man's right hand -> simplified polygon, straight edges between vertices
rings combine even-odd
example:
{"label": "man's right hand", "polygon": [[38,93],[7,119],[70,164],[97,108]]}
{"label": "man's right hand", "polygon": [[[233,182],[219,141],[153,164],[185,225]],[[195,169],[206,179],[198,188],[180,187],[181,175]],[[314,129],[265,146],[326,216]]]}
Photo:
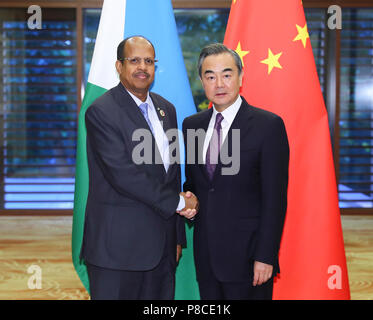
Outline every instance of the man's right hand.
{"label": "man's right hand", "polygon": [[199,208],[199,203],[197,198],[192,192],[188,191],[186,193],[181,191],[180,195],[184,197],[185,202],[185,206],[182,210],[178,211],[178,213],[188,219],[192,219],[197,213]]}

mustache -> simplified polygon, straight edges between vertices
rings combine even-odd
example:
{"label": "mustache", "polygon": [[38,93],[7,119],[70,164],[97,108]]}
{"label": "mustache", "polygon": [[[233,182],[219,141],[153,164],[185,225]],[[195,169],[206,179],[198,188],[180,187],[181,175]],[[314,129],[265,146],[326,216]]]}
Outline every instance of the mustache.
{"label": "mustache", "polygon": [[145,75],[146,77],[150,77],[150,74],[146,72],[142,71],[140,71],[135,73],[134,72],[134,76]]}

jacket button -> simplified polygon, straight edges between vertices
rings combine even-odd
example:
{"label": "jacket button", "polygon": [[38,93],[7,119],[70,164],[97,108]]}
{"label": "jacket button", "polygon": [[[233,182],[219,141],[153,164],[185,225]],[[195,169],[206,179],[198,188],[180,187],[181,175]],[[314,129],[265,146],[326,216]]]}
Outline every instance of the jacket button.
{"label": "jacket button", "polygon": [[210,192],[214,192],[215,190],[216,189],[212,188],[208,191]]}

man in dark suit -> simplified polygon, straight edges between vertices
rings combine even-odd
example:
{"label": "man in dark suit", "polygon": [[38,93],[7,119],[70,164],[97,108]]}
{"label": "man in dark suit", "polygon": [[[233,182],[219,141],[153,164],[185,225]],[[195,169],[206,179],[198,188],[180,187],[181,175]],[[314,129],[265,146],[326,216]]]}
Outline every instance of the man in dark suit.
{"label": "man in dark suit", "polygon": [[[278,254],[287,204],[289,148],[285,127],[281,117],[250,105],[239,94],[243,75],[241,59],[237,53],[221,44],[212,44],[202,50],[199,60],[199,73],[206,96],[213,104],[213,108],[201,112],[185,119],[183,123],[183,131],[186,148],[186,181],[183,188],[196,195],[199,201],[199,212],[194,221],[194,250],[197,278],[202,299],[272,299],[273,278],[279,271]],[[203,131],[203,136],[194,133]]]}
{"label": "man in dark suit", "polygon": [[[89,171],[89,191],[86,208],[85,224],[81,256],[87,264],[92,299],[174,299],[174,280],[176,264],[181,254],[181,245],[185,245],[185,230],[182,215],[191,219],[196,213],[197,201],[195,197],[186,198],[184,193],[180,193],[180,164],[170,162],[170,149],[169,140],[166,134],[168,130],[177,128],[176,112],[174,106],[156,93],[149,93],[149,88],[154,79],[155,67],[155,53],[153,45],[146,38],[136,36],[124,40],[118,45],[116,67],[121,82],[97,99],[86,112],[87,148]],[[143,147],[143,153],[152,155],[150,161],[139,163],[140,154],[135,153],[140,142]],[[142,136],[141,142],[136,138],[139,131]]]}

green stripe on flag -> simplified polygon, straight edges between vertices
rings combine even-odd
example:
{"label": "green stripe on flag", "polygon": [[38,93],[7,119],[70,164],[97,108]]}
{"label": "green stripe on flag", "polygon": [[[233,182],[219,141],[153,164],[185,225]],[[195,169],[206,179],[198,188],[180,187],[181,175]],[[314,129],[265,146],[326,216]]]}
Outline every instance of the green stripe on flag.
{"label": "green stripe on flag", "polygon": [[80,279],[89,293],[89,283],[87,271],[85,264],[80,259],[80,252],[82,244],[84,225],[86,203],[88,194],[89,180],[88,166],[86,148],[86,138],[85,113],[88,107],[100,96],[108,90],[90,83],[88,83],[79,115],[76,160],[75,184],[74,203],[73,225],[72,234],[72,260],[76,271]]}
{"label": "green stripe on flag", "polygon": [[176,279],[175,296],[175,300],[200,300],[198,285],[196,281],[196,275],[194,263],[193,248],[193,232],[194,228],[192,223],[185,222],[185,226],[186,230],[187,248],[182,249],[182,256],[179,264],[176,270]]}

